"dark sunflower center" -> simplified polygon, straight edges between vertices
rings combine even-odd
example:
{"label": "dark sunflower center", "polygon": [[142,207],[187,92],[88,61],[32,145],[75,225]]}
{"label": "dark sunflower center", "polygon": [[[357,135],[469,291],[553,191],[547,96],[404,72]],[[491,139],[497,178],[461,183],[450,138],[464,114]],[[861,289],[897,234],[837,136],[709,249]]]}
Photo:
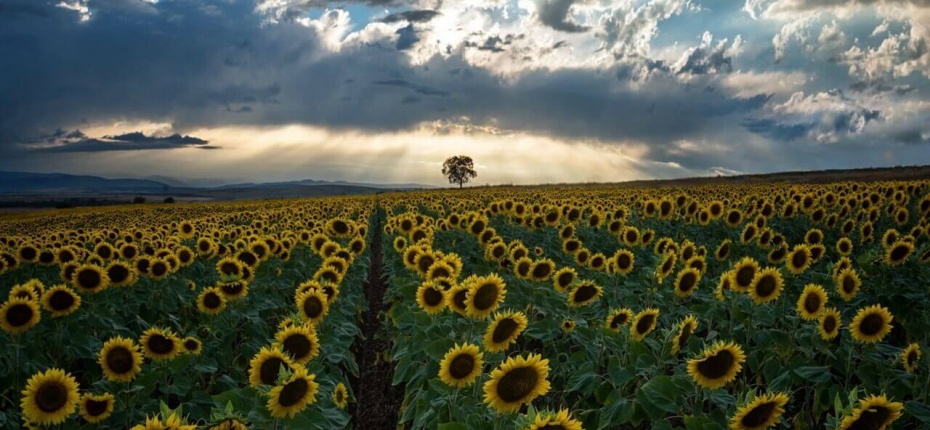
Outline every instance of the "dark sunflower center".
{"label": "dark sunflower center", "polygon": [[842,280],[842,288],[844,292],[848,294],[852,294],[855,290],[856,285],[852,277],[848,276],[844,276]]}
{"label": "dark sunflower center", "polygon": [[866,335],[870,336],[875,335],[880,332],[884,325],[884,320],[881,315],[874,313],[870,313],[863,318],[859,326],[859,331]]}
{"label": "dark sunflower center", "polygon": [[75,301],[75,297],[71,294],[66,291],[59,290],[54,292],[53,292],[49,299],[49,304],[52,309],[56,311],[62,311],[70,309],[74,305]]}
{"label": "dark sunflower center", "polygon": [[79,285],[83,288],[88,289],[95,289],[99,287],[101,283],[101,276],[97,271],[93,270],[81,270],[77,275],[77,281]]}
{"label": "dark sunflower center", "polygon": [[892,249],[890,257],[892,261],[897,262],[901,261],[906,258],[909,253],[909,248],[903,245],[900,245]]}
{"label": "dark sunflower center", "polygon": [[540,378],[540,376],[534,368],[530,367],[520,367],[511,370],[507,373],[498,381],[497,390],[497,394],[499,398],[508,403],[520,402],[534,391]]}
{"label": "dark sunflower center", "polygon": [[443,293],[434,288],[427,288],[424,293],[424,302],[429,306],[438,306],[443,301],[444,297]]}
{"label": "dark sunflower center", "polygon": [[848,429],[851,430],[870,430],[883,428],[891,413],[888,409],[882,406],[873,406],[873,407],[862,412],[860,416]]}
{"label": "dark sunflower center", "polygon": [[225,275],[235,275],[239,274],[239,267],[234,263],[230,262],[226,262],[221,265],[221,272]]}
{"label": "dark sunflower center", "polygon": [[807,262],[807,254],[803,252],[795,252],[792,256],[791,263],[794,268],[800,268],[805,266]]}
{"label": "dark sunflower center", "polygon": [[914,366],[918,358],[917,353],[918,352],[911,350],[913,351],[909,351],[906,357],[906,361],[909,367],[910,366]]}
{"label": "dark sunflower center", "polygon": [[695,286],[696,282],[696,277],[694,273],[688,272],[683,275],[679,284],[679,289],[684,292],[688,292]]}
{"label": "dark sunflower center", "polygon": [[477,289],[473,299],[473,306],[480,311],[488,310],[489,309],[496,304],[499,297],[499,293],[496,285],[489,283],[483,285]]}
{"label": "dark sunflower center", "polygon": [[666,273],[670,271],[674,262],[671,258],[666,258],[661,268],[662,273]]}
{"label": "dark sunflower center", "polygon": [[528,274],[531,268],[530,263],[526,262],[523,262],[519,264],[517,268],[518,272],[521,276],[524,276]]}
{"label": "dark sunflower center", "polygon": [[148,343],[149,349],[158,354],[169,354],[174,350],[175,346],[174,342],[166,336],[159,334],[154,334],[148,339]]}
{"label": "dark sunflower center", "polygon": [[467,289],[462,289],[458,291],[453,295],[453,303],[455,307],[463,311],[467,306],[466,302],[467,298]]}
{"label": "dark sunflower center", "polygon": [[191,351],[196,351],[199,349],[200,345],[197,341],[191,339],[184,341],[184,346],[186,350]]}
{"label": "dark sunflower center", "polygon": [[167,265],[163,262],[157,262],[151,266],[151,271],[152,275],[156,276],[160,276],[164,275],[167,271],[168,269]]}
{"label": "dark sunflower center", "polygon": [[777,287],[777,283],[774,277],[770,275],[768,275],[761,278],[758,283],[756,287],[756,292],[758,296],[765,298],[771,296],[775,292]]}
{"label": "dark sunflower center", "polygon": [[837,322],[836,318],[831,315],[827,317],[823,320],[822,326],[823,330],[827,333],[831,333],[835,330],[837,326]]}
{"label": "dark sunflower center", "polygon": [[99,416],[105,414],[108,408],[109,401],[105,400],[99,400],[89,399],[85,401],[84,406],[88,414],[93,417]]}
{"label": "dark sunflower center", "polygon": [[275,385],[279,375],[280,367],[286,363],[283,360],[277,357],[269,357],[260,366],[259,373],[262,383],[266,385]]}
{"label": "dark sunflower center", "polygon": [[592,285],[586,284],[580,286],[576,288],[573,297],[573,301],[576,303],[583,303],[594,298],[597,293],[597,288]]}
{"label": "dark sunflower center", "polygon": [[629,255],[625,254],[620,254],[617,259],[616,263],[618,268],[623,269],[627,269],[632,263],[632,261]]}
{"label": "dark sunflower center", "polygon": [[66,387],[59,382],[50,381],[41,385],[37,391],[35,397],[35,403],[38,408],[44,412],[51,413],[58,411],[66,405],[68,396],[68,392]]}
{"label": "dark sunflower center", "polygon": [[424,273],[428,270],[431,265],[435,262],[435,259],[427,255],[423,255],[417,262],[419,270]]}
{"label": "dark sunflower center", "polygon": [[624,313],[619,313],[612,318],[610,324],[610,328],[615,329],[619,328],[621,326],[626,324],[628,317],[628,315]]}
{"label": "dark sunflower center", "polygon": [[638,320],[635,327],[637,334],[643,334],[650,330],[655,320],[655,316],[651,314],[647,314]]}
{"label": "dark sunflower center", "polygon": [[313,345],[310,339],[306,336],[302,334],[294,334],[287,337],[282,344],[282,349],[296,359],[300,359],[310,354]]}
{"label": "dark sunflower center", "polygon": [[684,348],[687,344],[687,342],[690,337],[692,330],[691,324],[687,324],[682,327],[681,332],[677,340],[678,344],[679,350]]}
{"label": "dark sunflower center", "polygon": [[504,318],[498,321],[492,333],[492,341],[495,343],[500,343],[509,340],[516,330],[518,329],[519,325],[513,318],[507,317],[509,318]]}
{"label": "dark sunflower center", "polygon": [[449,272],[447,268],[443,267],[438,267],[433,270],[432,274],[432,278],[435,279],[435,278],[450,277],[451,274]]}
{"label": "dark sunflower center", "polygon": [[320,301],[318,297],[312,296],[304,301],[303,305],[303,309],[306,315],[311,319],[316,318],[322,313],[323,309],[323,305]]}
{"label": "dark sunflower center", "polygon": [[235,296],[241,293],[244,288],[243,283],[239,282],[234,282],[230,283],[224,283],[221,287],[224,293],[231,296]]}
{"label": "dark sunflower center", "polygon": [[310,387],[308,381],[303,378],[299,378],[286,384],[281,391],[278,400],[279,405],[285,407],[289,407],[299,403],[308,393]]}
{"label": "dark sunflower center", "polygon": [[751,428],[759,427],[768,422],[778,405],[774,402],[767,402],[756,406],[748,413],[741,418],[740,422],[744,427]]}
{"label": "dark sunflower center", "polygon": [[108,275],[111,281],[115,283],[120,283],[124,281],[128,278],[130,274],[129,270],[125,266],[117,264],[108,268]]}
{"label": "dark sunflower center", "polygon": [[738,269],[736,276],[736,280],[738,285],[742,287],[746,287],[750,285],[752,280],[755,275],[755,269],[751,266],[745,266]]}
{"label": "dark sunflower center", "polygon": [[561,273],[557,278],[557,282],[560,287],[567,287],[573,281],[574,275],[570,272],[564,272],[566,273]]}
{"label": "dark sunflower center", "polygon": [[809,313],[813,313],[817,312],[820,308],[822,303],[821,299],[818,294],[813,293],[809,293],[805,298],[804,303],[804,309]]}
{"label": "dark sunflower center", "polygon": [[222,303],[221,298],[217,294],[213,292],[208,292],[204,297],[203,302],[205,307],[209,309],[216,309],[220,307]]}
{"label": "dark sunflower center", "polygon": [[547,264],[540,263],[534,266],[532,272],[532,276],[537,279],[541,279],[545,278],[549,276],[551,271],[551,267]]}
{"label": "dark sunflower center", "polygon": [[456,356],[449,365],[449,372],[453,379],[463,379],[469,376],[474,371],[475,365],[474,357],[471,354],[463,353]]}
{"label": "dark sunflower center", "polygon": [[250,266],[254,266],[257,261],[257,257],[250,252],[244,252],[239,254],[237,258],[245,264]]}
{"label": "dark sunflower center", "polygon": [[125,374],[131,371],[134,366],[133,354],[127,349],[123,347],[117,347],[112,349],[106,354],[105,361],[108,368],[113,372],[119,374]]}
{"label": "dark sunflower center", "polygon": [[698,362],[697,369],[706,378],[714,380],[724,377],[731,370],[735,363],[735,358],[731,352],[727,350],[721,350],[716,354]]}
{"label": "dark sunflower center", "polygon": [[24,325],[31,321],[34,315],[34,310],[29,305],[20,303],[12,306],[7,310],[6,319],[9,324],[14,327],[19,327]]}

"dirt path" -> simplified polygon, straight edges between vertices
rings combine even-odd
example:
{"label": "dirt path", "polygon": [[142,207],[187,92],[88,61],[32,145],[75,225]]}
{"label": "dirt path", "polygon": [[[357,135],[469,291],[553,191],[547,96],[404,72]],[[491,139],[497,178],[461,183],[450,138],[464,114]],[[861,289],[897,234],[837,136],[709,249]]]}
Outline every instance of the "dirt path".
{"label": "dirt path", "polygon": [[384,328],[380,315],[390,306],[384,302],[386,287],[383,271],[381,212],[379,211],[372,226],[371,260],[368,278],[364,287],[369,307],[363,315],[362,328],[363,337],[356,338],[353,348],[360,371],[360,377],[351,381],[356,402],[350,405],[353,428],[361,430],[395,429],[401,396],[400,391],[391,385],[393,374],[393,364],[384,360],[385,352],[391,348],[389,336]]}

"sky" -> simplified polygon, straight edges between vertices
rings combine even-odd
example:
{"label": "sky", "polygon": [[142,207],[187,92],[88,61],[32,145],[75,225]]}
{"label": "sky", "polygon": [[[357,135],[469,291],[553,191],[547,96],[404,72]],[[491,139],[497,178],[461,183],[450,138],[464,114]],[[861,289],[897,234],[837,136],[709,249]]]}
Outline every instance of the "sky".
{"label": "sky", "polygon": [[448,156],[462,154],[474,157],[478,184],[593,182],[783,171],[930,164],[930,0],[48,0],[0,0],[0,170],[89,174],[111,177],[171,177],[197,184],[315,179],[361,182],[442,184],[441,163]]}

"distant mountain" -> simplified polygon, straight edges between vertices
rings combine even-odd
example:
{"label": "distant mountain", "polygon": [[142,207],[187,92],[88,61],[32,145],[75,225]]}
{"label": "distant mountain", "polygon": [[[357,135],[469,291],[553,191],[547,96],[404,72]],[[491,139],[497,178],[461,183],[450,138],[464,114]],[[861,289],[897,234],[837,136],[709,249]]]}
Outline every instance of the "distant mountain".
{"label": "distant mountain", "polygon": [[[244,183],[215,186],[198,187],[184,181],[164,176],[151,176],[144,179],[110,179],[93,176],[52,173],[0,172],[0,194],[13,195],[38,195],[56,197],[72,194],[108,194],[121,193],[144,194],[170,194],[192,196],[201,196],[222,199],[239,199],[239,195],[247,195],[251,198],[272,198],[348,194],[372,193],[384,190],[397,190],[435,188],[429,185],[417,184],[373,184],[342,181],[333,182],[307,179],[307,180],[265,183]],[[191,182],[202,183],[207,180],[198,180]]]}
{"label": "distant mountain", "polygon": [[84,192],[90,193],[99,192],[158,192],[171,187],[165,183],[143,179],[108,179],[94,176],[74,175],[55,173],[50,174],[21,172],[0,172],[0,193],[6,194],[35,193]]}

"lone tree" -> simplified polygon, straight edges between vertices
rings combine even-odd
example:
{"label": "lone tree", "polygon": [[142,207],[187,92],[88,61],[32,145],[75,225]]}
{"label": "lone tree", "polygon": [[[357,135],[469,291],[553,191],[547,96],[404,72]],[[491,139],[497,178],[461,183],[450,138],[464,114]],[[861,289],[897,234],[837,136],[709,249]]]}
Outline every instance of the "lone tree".
{"label": "lone tree", "polygon": [[476,177],[477,175],[474,169],[474,164],[472,158],[468,156],[461,155],[448,158],[443,164],[442,173],[448,178],[450,183],[458,184],[460,188],[471,179]]}

